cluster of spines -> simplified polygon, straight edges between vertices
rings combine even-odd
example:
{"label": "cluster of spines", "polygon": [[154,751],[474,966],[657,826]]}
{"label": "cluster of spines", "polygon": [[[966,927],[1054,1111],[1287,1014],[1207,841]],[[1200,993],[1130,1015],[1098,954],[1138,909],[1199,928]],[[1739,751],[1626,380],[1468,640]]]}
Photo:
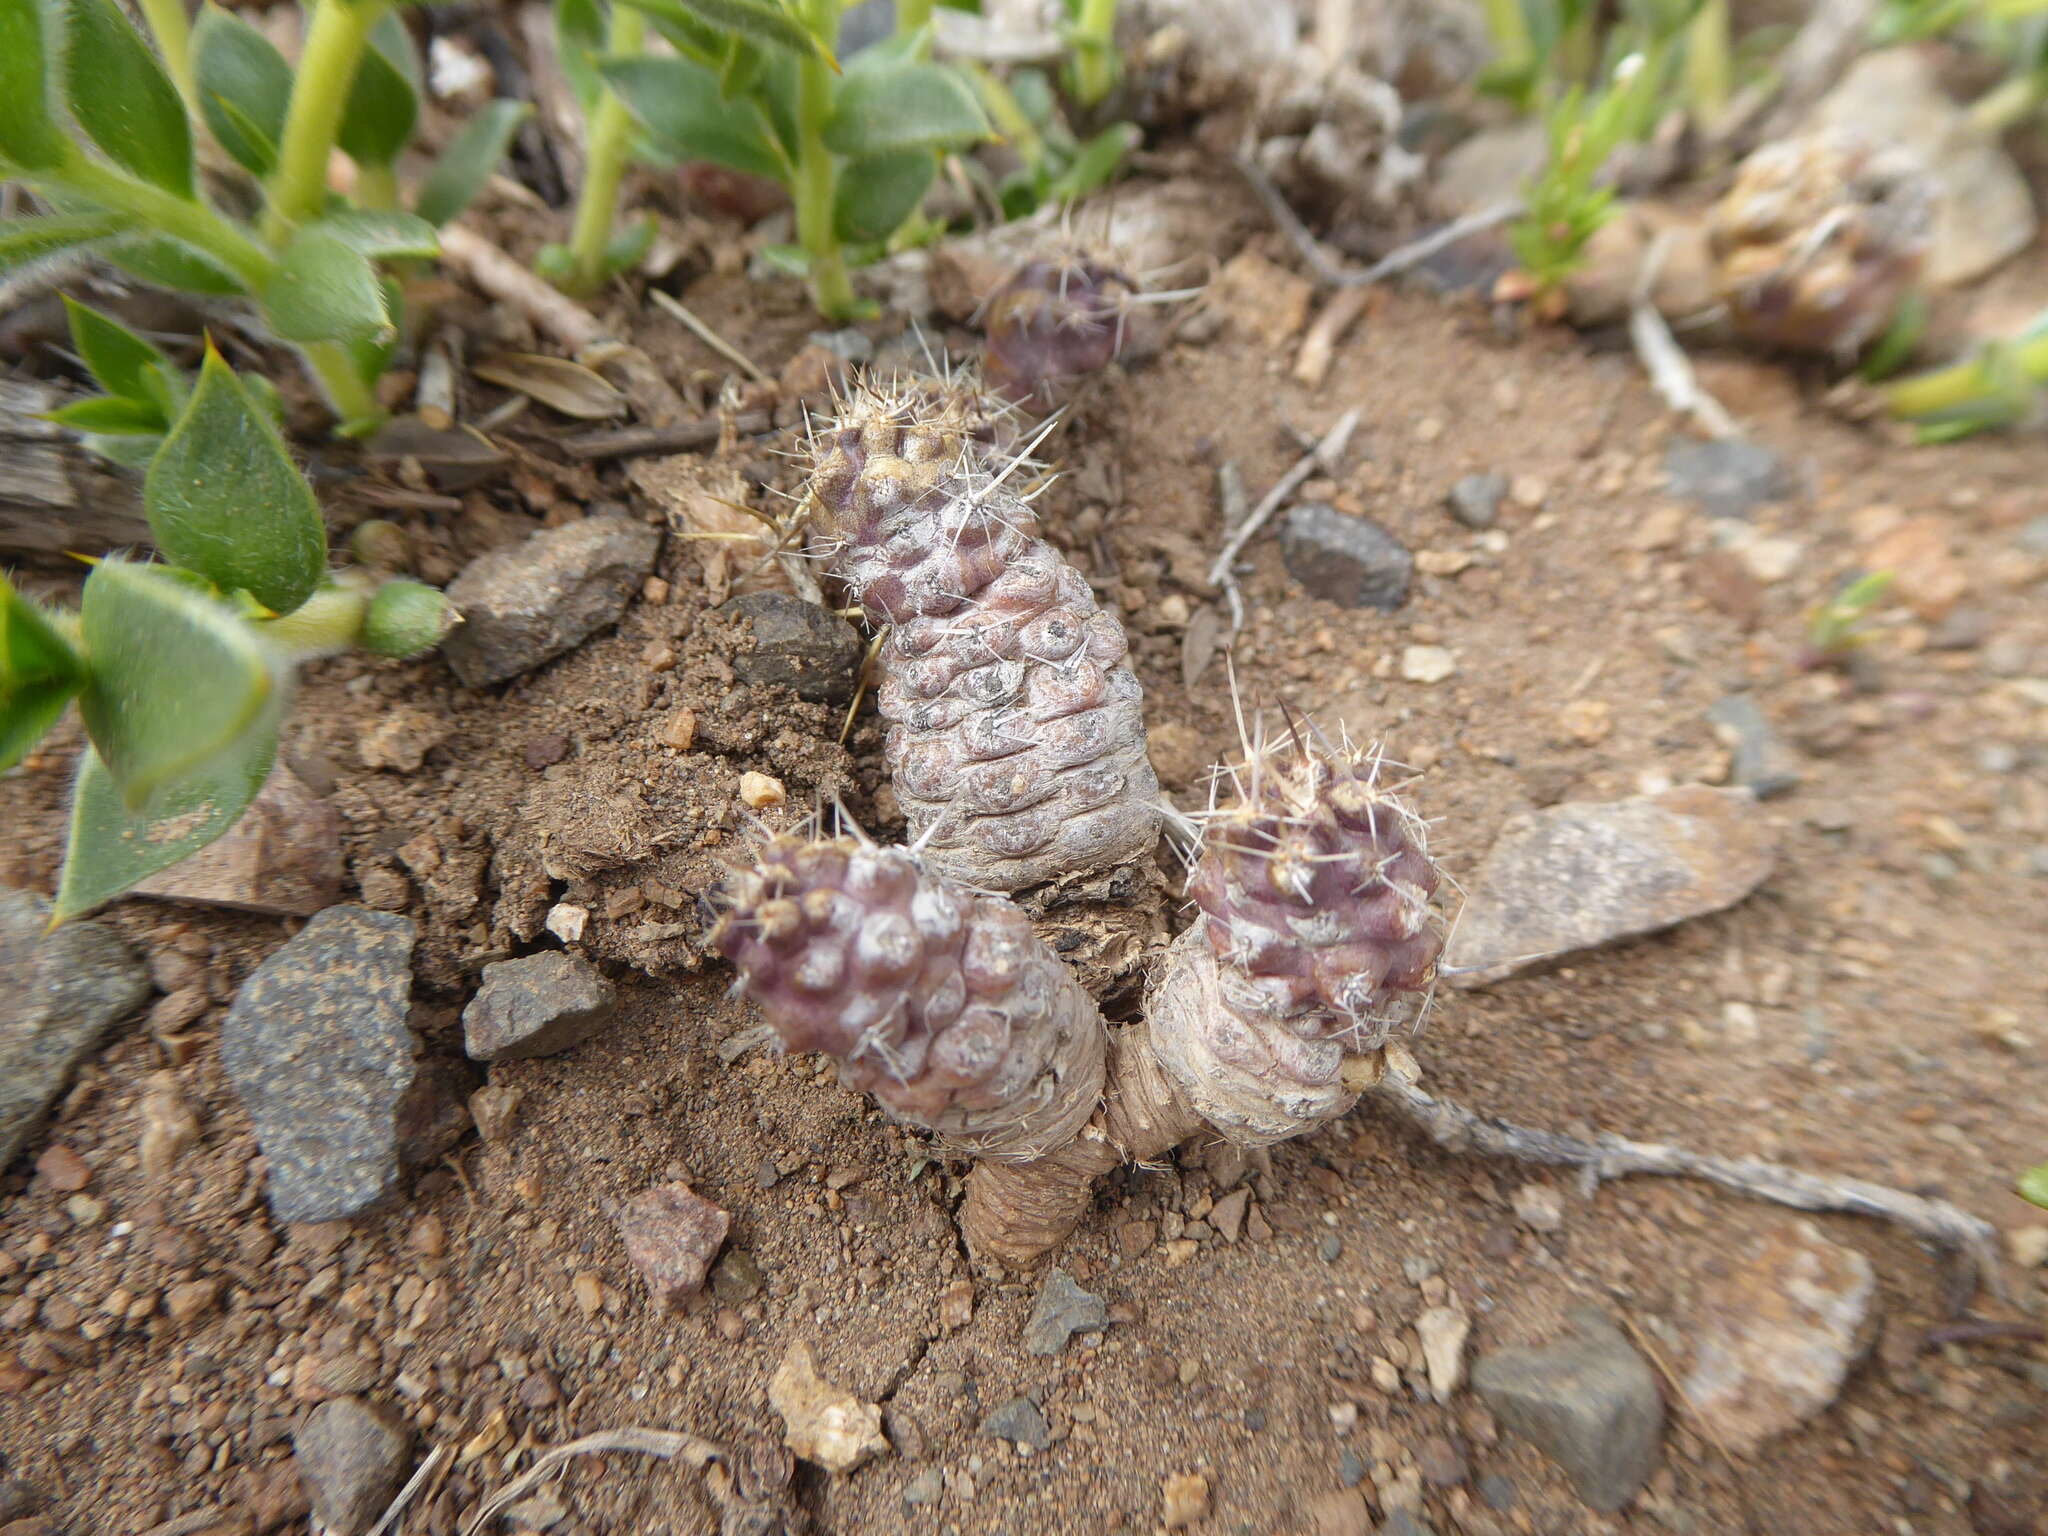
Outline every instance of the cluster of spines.
{"label": "cluster of spines", "polygon": [[1085,1122],[1099,1094],[1103,1054],[1101,1019],[1019,910],[1004,899],[968,892],[927,872],[913,853],[846,838],[819,840],[785,835],[767,840],[727,882],[712,943],[738,970],[740,990],[753,998],[787,1050],[821,1052],[838,1059],[848,1085],[870,1093],[891,1112],[987,1156],[1026,1156],[1063,1142]]}

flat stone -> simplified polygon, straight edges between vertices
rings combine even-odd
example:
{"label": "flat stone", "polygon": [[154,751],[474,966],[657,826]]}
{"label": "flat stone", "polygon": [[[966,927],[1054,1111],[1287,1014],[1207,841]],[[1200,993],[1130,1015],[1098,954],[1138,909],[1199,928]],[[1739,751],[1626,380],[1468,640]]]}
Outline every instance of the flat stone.
{"label": "flat stone", "polygon": [[1074,1333],[1106,1329],[1109,1321],[1107,1305],[1101,1297],[1082,1289],[1065,1270],[1054,1267],[1049,1274],[1037,1298],[1023,1335],[1026,1351],[1039,1356],[1051,1356],[1061,1353]]}
{"label": "flat stone", "polygon": [[315,1527],[335,1536],[360,1536],[378,1520],[396,1492],[406,1464],[410,1441],[409,1431],[391,1415],[352,1397],[337,1397],[314,1407],[293,1435],[295,1459],[310,1498]]}
{"label": "flat stone", "polygon": [[1408,1510],[1399,1508],[1389,1511],[1376,1536],[1435,1536],[1434,1528]]}
{"label": "flat stone", "polygon": [[793,1453],[832,1472],[847,1473],[890,1447],[882,1431],[880,1408],[819,1376],[812,1346],[803,1340],[792,1343],[769,1383],[770,1404],[785,1422],[785,1442]]}
{"label": "flat stone", "polygon": [[474,688],[504,682],[570,650],[601,628],[616,622],[652,567],[661,543],[659,530],[621,516],[597,516],[536,533],[522,543],[485,554],[470,564],[447,589],[447,596],[464,620],[443,643],[440,651],[461,681]]}
{"label": "flat stone", "polygon": [[1726,695],[1707,710],[1707,717],[1733,752],[1732,774],[1736,783],[1752,791],[1760,800],[1790,792],[1802,782],[1802,775],[1790,750],[1779,741],[1754,697],[1746,692]]}
{"label": "flat stone", "polygon": [[1308,1504],[1312,1536],[1372,1536],[1373,1526],[1368,1506],[1363,1495],[1354,1489],[1348,1488],[1319,1495]]}
{"label": "flat stone", "polygon": [[1019,1396],[1001,1405],[984,1417],[979,1426],[980,1433],[1042,1450],[1050,1446],[1050,1426],[1036,1403],[1026,1396]]}
{"label": "flat stone", "polygon": [[733,657],[734,674],[743,682],[757,686],[786,686],[803,699],[815,702],[841,701],[850,695],[865,647],[850,623],[818,605],[781,592],[765,591],[742,595],[722,604],[718,612],[750,620],[754,645]]}
{"label": "flat stone", "polygon": [[1425,1309],[1416,1324],[1433,1395],[1440,1401],[1447,1401],[1464,1382],[1463,1351],[1470,1332],[1470,1319],[1465,1313],[1452,1307],[1436,1306]]}
{"label": "flat stone", "polygon": [[334,903],[342,892],[346,869],[340,838],[341,818],[330,802],[313,792],[286,764],[278,763],[242,817],[223,836],[191,856],[139,883],[132,893],[175,902],[217,906],[268,915],[309,916]]}
{"label": "flat stone", "polygon": [[1288,510],[1281,531],[1282,552],[1289,573],[1312,595],[1352,608],[1370,607],[1392,612],[1406,601],[1414,567],[1414,556],[1392,533],[1368,518],[1349,515],[1324,502],[1302,502]]}
{"label": "flat stone", "polygon": [[1472,1369],[1472,1387],[1506,1429],[1530,1441],[1565,1472],[1581,1500],[1598,1511],[1618,1511],[1640,1490],[1658,1462],[1664,1408],[1653,1370],[1599,1310],[1580,1306],[1569,1315],[1576,1334],[1547,1348],[1499,1350],[1479,1358]]}
{"label": "flat stone", "polygon": [[399,1109],[415,1079],[415,1039],[408,1025],[415,926],[406,917],[337,905],[314,916],[300,933],[271,955],[244,983],[220,1027],[223,1064],[249,1113],[268,1166],[268,1196],[274,1215],[285,1222],[318,1222],[353,1217],[390,1197],[401,1174]]}
{"label": "flat stone", "polygon": [[116,932],[100,923],[74,921],[48,933],[49,904],[27,892],[0,889],[0,1169],[11,1163],[39,1128],[80,1062],[97,1048],[112,1026],[135,1012],[151,992],[147,968]]}
{"label": "flat stone", "polygon": [[617,1222],[629,1258],[640,1272],[659,1305],[674,1308],[703,1289],[707,1273],[729,1231],[730,1217],[724,1210],[700,1196],[682,1182],[671,1182],[646,1189],[625,1203]]}
{"label": "flat stone", "polygon": [[1710,1440],[1741,1456],[1811,1418],[1834,1401],[1849,1370],[1869,1340],[1876,1290],[1872,1265],[1862,1253],[1829,1240],[1809,1220],[1773,1218],[1730,1255],[1684,1315],[1690,1348],[1682,1395],[1684,1407]]}
{"label": "flat stone", "polygon": [[1798,492],[1798,479],[1770,448],[1744,439],[1697,439],[1680,436],[1672,438],[1665,455],[1666,488],[1673,495],[1693,502],[1702,510],[1716,518],[1744,518],[1761,505],[1786,499]]}
{"label": "flat stone", "polygon": [[1771,873],[1780,835],[1760,814],[1750,791],[1687,785],[1653,796],[1604,803],[1572,802],[1514,817],[1505,824],[1473,882],[1445,962],[1459,987],[1483,986],[1559,956],[1659,930],[1740,902]]}
{"label": "flat stone", "polygon": [[1468,528],[1483,530],[1494,527],[1498,523],[1500,506],[1510,490],[1508,476],[1496,473],[1465,475],[1454,483],[1446,497],[1446,505],[1455,519]]}
{"label": "flat stone", "polygon": [[547,951],[484,965],[480,989],[462,1013],[466,1055],[485,1062],[552,1055],[573,1048],[602,1030],[616,1013],[617,993],[610,981],[587,959],[561,951]]}

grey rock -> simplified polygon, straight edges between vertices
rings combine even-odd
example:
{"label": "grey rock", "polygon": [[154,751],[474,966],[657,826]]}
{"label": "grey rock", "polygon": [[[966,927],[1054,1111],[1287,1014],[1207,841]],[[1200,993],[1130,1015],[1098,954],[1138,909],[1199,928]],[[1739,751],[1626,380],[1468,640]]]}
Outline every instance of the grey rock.
{"label": "grey rock", "polygon": [[1432,1527],[1405,1509],[1394,1509],[1379,1526],[1378,1536],[1436,1536]]}
{"label": "grey rock", "polygon": [[1549,145],[1540,117],[1521,118],[1509,125],[1484,129],[1465,138],[1442,157],[1431,184],[1431,195],[1449,214],[1467,214],[1520,198],[1529,182],[1542,173],[1549,159]]}
{"label": "grey rock", "polygon": [[619,617],[653,564],[661,542],[658,530],[622,516],[595,516],[535,534],[520,544],[488,553],[473,561],[447,589],[447,596],[464,620],[442,645],[442,652],[461,681],[474,688],[503,682],[564,653]]}
{"label": "grey rock", "polygon": [[1580,1498],[1596,1510],[1615,1511],[1628,1503],[1658,1463],[1664,1409],[1653,1370],[1599,1310],[1580,1306],[1569,1315],[1575,1334],[1547,1348],[1502,1350],[1483,1356],[1472,1369],[1472,1386],[1506,1429],[1529,1440],[1565,1472]]}
{"label": "grey rock", "polygon": [[820,606],[781,592],[759,592],[741,595],[720,606],[720,613],[750,619],[754,645],[733,658],[734,673],[741,681],[758,686],[785,686],[812,703],[848,698],[865,647],[850,624]]}
{"label": "grey rock", "polygon": [[339,905],[316,915],[301,932],[269,957],[244,983],[221,1026],[222,1060],[252,1120],[268,1166],[268,1196],[274,1214],[284,1222],[315,1222],[352,1217],[392,1195],[401,1173],[399,1110],[416,1078],[415,1040],[408,1026],[415,925],[405,917]]}
{"label": "grey rock", "polygon": [[985,1435],[1027,1445],[1042,1451],[1050,1444],[1050,1427],[1038,1405],[1028,1397],[1019,1396],[999,1406],[982,1420],[979,1429]]}
{"label": "grey rock", "polygon": [[2037,218],[2026,179],[1995,137],[1971,130],[1967,110],[1950,99],[1937,77],[1935,57],[1918,47],[1903,46],[1862,55],[1815,109],[1811,127],[1849,131],[1923,173],[1935,197],[1933,228],[1923,270],[1924,282],[1938,289],[1967,283],[1989,272],[2031,243]]}
{"label": "grey rock", "polygon": [[2017,542],[2022,549],[2030,553],[2048,555],[2048,513],[2030,519],[2021,528],[2017,536]]}
{"label": "grey rock", "polygon": [[1346,1488],[1353,1488],[1363,1481],[1368,1468],[1364,1459],[1355,1448],[1347,1446],[1341,1451],[1338,1467],[1338,1474],[1341,1485]]}
{"label": "grey rock", "polygon": [[1514,1482],[1504,1475],[1494,1473],[1481,1476],[1476,1486],[1482,1501],[1489,1510],[1504,1511],[1513,1508],[1517,1501],[1517,1491]]}
{"label": "grey rock", "polygon": [[1024,1344],[1031,1354],[1052,1357],[1063,1350],[1074,1333],[1101,1330],[1109,1325],[1107,1306],[1101,1297],[1083,1290],[1064,1269],[1055,1268],[1048,1274],[1024,1331]]}
{"label": "grey rock", "polygon": [[1347,607],[1372,607],[1391,612],[1406,600],[1415,562],[1410,551],[1388,531],[1368,518],[1350,516],[1323,502],[1302,502],[1288,510],[1281,533],[1282,554],[1289,572],[1309,593]]}
{"label": "grey rock", "polygon": [[1717,727],[1733,753],[1733,776],[1736,782],[1752,791],[1761,800],[1791,792],[1803,779],[1790,751],[1780,742],[1753,696],[1747,693],[1735,693],[1723,697],[1707,710],[1707,719]]}
{"label": "grey rock", "polygon": [[314,1526],[335,1536],[360,1536],[378,1519],[395,1494],[406,1465],[410,1435],[394,1418],[354,1398],[342,1397],[321,1404],[312,1411],[293,1434],[295,1458],[310,1499]]}
{"label": "grey rock", "polygon": [[1498,521],[1500,507],[1508,492],[1510,484],[1507,476],[1497,473],[1465,475],[1453,484],[1446,498],[1446,505],[1455,519],[1468,528],[1482,530],[1494,527]]}
{"label": "grey rock", "polygon": [[943,1474],[938,1467],[927,1467],[919,1472],[904,1488],[902,1499],[906,1506],[926,1506],[938,1503],[943,1495]]}
{"label": "grey rock", "polygon": [[28,892],[0,889],[0,1170],[10,1163],[39,1128],[80,1061],[94,1050],[114,1024],[135,1011],[150,994],[147,968],[115,931],[95,922],[73,922],[47,933],[48,903]]}
{"label": "grey rock", "polygon": [[279,762],[248,809],[223,837],[134,887],[134,894],[180,902],[220,906],[269,915],[309,916],[339,899],[346,870],[340,839],[341,817],[330,803],[313,792],[289,767]]}
{"label": "grey rock", "polygon": [[1665,457],[1667,489],[1673,495],[1693,502],[1712,517],[1746,518],[1757,506],[1791,497],[1798,489],[1797,479],[1770,448],[1742,439],[1696,439],[1679,436],[1670,441]]}
{"label": "grey rock", "polygon": [[616,1012],[617,993],[610,981],[587,959],[561,951],[547,951],[483,966],[481,987],[462,1013],[467,1056],[485,1062],[551,1055],[573,1048],[602,1030]]}
{"label": "grey rock", "polygon": [[1771,873],[1780,836],[1758,813],[1750,791],[1687,785],[1658,795],[1604,803],[1572,802],[1509,819],[1474,879],[1445,962],[1457,987],[1483,986],[1556,957],[1654,931],[1733,905],[1751,892]]}

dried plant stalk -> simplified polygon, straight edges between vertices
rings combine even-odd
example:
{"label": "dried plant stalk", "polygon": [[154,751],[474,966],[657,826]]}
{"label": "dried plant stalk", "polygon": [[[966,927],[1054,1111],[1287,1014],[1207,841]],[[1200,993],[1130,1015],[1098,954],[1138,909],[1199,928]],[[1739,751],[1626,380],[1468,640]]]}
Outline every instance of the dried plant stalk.
{"label": "dried plant stalk", "polygon": [[1105,1026],[1091,998],[1032,931],[1027,916],[1002,897],[972,894],[924,870],[911,853],[845,839],[818,841],[780,836],[761,847],[755,865],[734,875],[722,896],[727,906],[711,940],[738,967],[741,982],[788,1050],[824,1052],[840,1060],[842,1081],[873,1096],[887,1111],[980,1158],[1029,1160],[1071,1141],[1094,1113],[1103,1083]]}
{"label": "dried plant stalk", "polygon": [[875,625],[890,627],[879,657],[887,763],[912,833],[934,869],[978,887],[1007,893],[1149,857],[1158,837],[1158,786],[1146,750],[1139,685],[1127,662],[1127,642],[1118,619],[1100,608],[1085,580],[1039,535],[1036,516],[1011,482],[1020,459],[996,468],[982,446],[988,418],[976,401],[961,395],[867,390],[857,394],[819,439],[812,488],[815,538]]}

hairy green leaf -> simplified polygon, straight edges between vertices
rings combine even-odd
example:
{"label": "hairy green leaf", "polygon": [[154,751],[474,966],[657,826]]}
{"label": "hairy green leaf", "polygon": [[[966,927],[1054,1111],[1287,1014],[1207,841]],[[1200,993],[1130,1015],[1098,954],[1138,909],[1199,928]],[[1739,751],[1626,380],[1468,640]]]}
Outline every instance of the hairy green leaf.
{"label": "hairy green leaf", "polygon": [[224,591],[245,590],[272,612],[291,612],[306,600],[326,571],[326,533],[313,493],[287,452],[275,424],[216,351],[209,347],[196,387],[149,470],[144,487],[145,508],[159,548],[171,563],[199,573]]}
{"label": "hairy green leaf", "polygon": [[0,276],[13,268],[72,247],[107,238],[132,226],[132,220],[124,215],[109,213],[77,213],[0,218]]}
{"label": "hairy green leaf", "polygon": [[304,228],[333,236],[354,251],[373,260],[414,258],[429,259],[439,254],[439,241],[433,225],[419,215],[396,211],[383,211],[341,208],[327,214]]}
{"label": "hairy green leaf", "polygon": [[146,281],[175,290],[215,296],[240,296],[246,291],[237,277],[193,248],[164,236],[145,235],[121,239],[103,253],[110,264]]}
{"label": "hairy green leaf", "polygon": [[2022,1174],[2017,1187],[2021,1197],[2038,1206],[2048,1209],[2048,1163],[2043,1163],[2028,1170]]}
{"label": "hairy green leaf", "polygon": [[46,419],[79,432],[125,436],[162,434],[168,428],[164,414],[153,401],[108,395],[77,401],[47,413]]}
{"label": "hairy green leaf", "polygon": [[477,112],[438,158],[416,196],[414,212],[430,225],[438,228],[464,211],[506,154],[512,141],[532,111],[526,103],[503,98],[491,101]]}
{"label": "hairy green leaf", "polygon": [[244,20],[210,3],[204,7],[193,36],[194,67],[201,114],[214,138],[239,164],[260,177],[273,171],[293,88],[291,66],[263,34]]}
{"label": "hairy green leaf", "polygon": [[144,180],[187,199],[193,195],[193,146],[184,104],[160,60],[114,0],[66,0],[67,28],[64,86],[71,114],[88,138],[114,161]]}
{"label": "hairy green leaf", "polygon": [[14,766],[55,722],[73,695],[83,686],[86,669],[74,650],[42,612],[22,598],[0,573],[0,771]]}
{"label": "hairy green leaf", "polygon": [[52,111],[47,88],[51,50],[41,0],[0,0],[0,157],[27,171],[44,170],[60,165],[69,153],[69,144]]}
{"label": "hairy green leaf", "polygon": [[395,10],[387,13],[373,32],[370,46],[363,51],[337,137],[340,147],[360,164],[383,166],[391,164],[405,148],[413,133],[419,109],[419,64],[410,36]]}
{"label": "hairy green leaf", "polygon": [[641,56],[604,60],[600,66],[603,77],[656,142],[685,159],[710,161],[748,173],[786,181],[789,171],[751,115],[719,99],[716,76],[709,70],[682,58]]}
{"label": "hairy green leaf", "polygon": [[913,150],[850,162],[842,170],[837,188],[834,222],[839,239],[849,243],[884,242],[914,213],[938,171],[937,157],[928,150]]}
{"label": "hairy green leaf", "polygon": [[151,876],[180,862],[228,831],[256,797],[274,765],[278,743],[277,710],[271,709],[254,721],[225,753],[167,783],[147,805],[133,810],[97,751],[87,748],[73,790],[72,818],[63,872],[53,909],[53,922],[64,922],[109,901]]}
{"label": "hairy green leaf", "polygon": [[1076,201],[1114,178],[1126,155],[1142,143],[1142,132],[1133,124],[1125,122],[1111,125],[1088,141],[1064,171],[1049,184],[1045,193],[1049,200],[1063,203]]}
{"label": "hairy green leaf", "polygon": [[392,324],[379,278],[369,259],[321,222],[299,229],[281,254],[277,270],[261,296],[264,314],[279,337],[294,342],[351,341],[378,337]]}
{"label": "hairy green leaf", "polygon": [[831,58],[828,44],[814,35],[790,8],[773,0],[624,0],[642,10],[683,27],[689,35],[701,29],[740,37],[758,44],[779,48],[796,54]]}
{"label": "hairy green leaf", "polygon": [[123,802],[132,809],[144,805],[168,785],[226,753],[261,716],[283,682],[277,657],[233,607],[170,568],[111,559],[98,563],[84,586],[80,611],[81,641],[90,672],[79,701],[89,737],[121,787]]}
{"label": "hairy green leaf", "polygon": [[831,150],[857,160],[915,149],[936,150],[960,146],[988,136],[988,125],[975,92],[959,74],[944,66],[917,62],[901,62],[850,71],[836,92],[833,112],[824,129],[825,142]]}
{"label": "hairy green leaf", "polygon": [[554,15],[558,62],[586,120],[594,112],[602,91],[602,82],[597,72],[596,59],[604,48],[606,27],[603,12],[595,0],[555,0]]}
{"label": "hairy green leaf", "polygon": [[72,345],[100,385],[112,395],[146,401],[151,389],[144,381],[144,371],[148,366],[170,367],[169,359],[154,345],[103,314],[67,297],[62,298],[67,312]]}

